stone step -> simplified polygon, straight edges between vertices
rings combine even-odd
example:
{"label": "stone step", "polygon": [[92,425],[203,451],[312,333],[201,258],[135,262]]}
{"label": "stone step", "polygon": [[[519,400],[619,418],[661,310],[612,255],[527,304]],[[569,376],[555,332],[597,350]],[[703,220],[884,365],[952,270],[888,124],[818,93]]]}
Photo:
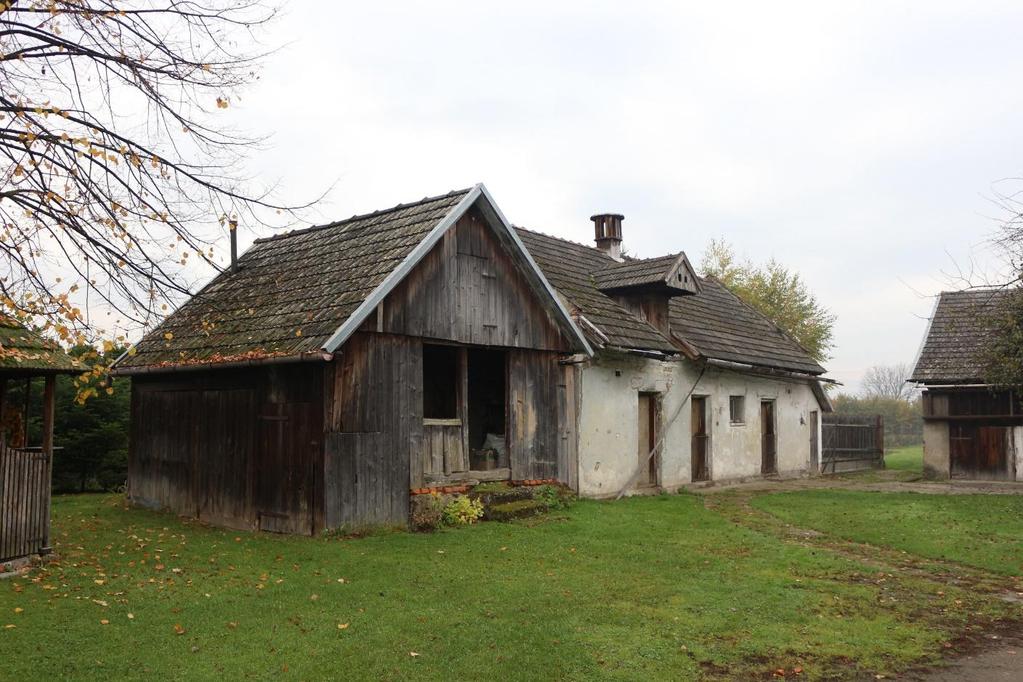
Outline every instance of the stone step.
{"label": "stone step", "polygon": [[526,499],[520,499],[488,506],[485,511],[484,518],[488,520],[500,521],[504,521],[538,515],[546,512],[547,508],[543,503],[530,497]]}

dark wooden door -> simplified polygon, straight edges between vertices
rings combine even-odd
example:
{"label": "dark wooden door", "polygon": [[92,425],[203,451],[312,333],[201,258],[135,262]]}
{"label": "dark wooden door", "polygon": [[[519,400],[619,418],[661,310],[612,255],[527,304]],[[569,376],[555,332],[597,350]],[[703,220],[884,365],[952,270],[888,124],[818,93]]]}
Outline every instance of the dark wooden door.
{"label": "dark wooden door", "polygon": [[809,420],[810,430],[810,470],[811,474],[815,474],[819,473],[819,415],[818,411],[811,411]]}
{"label": "dark wooden door", "polygon": [[656,394],[640,393],[638,407],[638,465],[640,472],[637,484],[641,486],[656,486],[658,481],[657,460],[656,453],[651,455],[658,441],[657,424]]}
{"label": "dark wooden door", "polygon": [[777,445],[775,429],[775,406],[774,401],[761,401],[761,408],[762,454],[762,474],[777,474],[776,449]]}
{"label": "dark wooden door", "polygon": [[1011,431],[1008,427],[971,424],[967,423],[950,423],[950,463],[951,477],[956,478],[993,480],[1002,479],[1010,479],[1014,476],[1009,463],[1008,439]]}
{"label": "dark wooden door", "polygon": [[309,534],[313,532],[314,463],[317,458],[320,436],[318,431],[320,422],[316,419],[318,404],[296,403],[265,404],[258,419],[255,506],[259,530],[287,533]]}
{"label": "dark wooden door", "polygon": [[692,478],[694,482],[710,480],[709,463],[709,435],[707,430],[706,407],[706,397],[693,397],[691,401],[692,417],[691,425],[692,435],[691,449],[692,453],[691,461]]}

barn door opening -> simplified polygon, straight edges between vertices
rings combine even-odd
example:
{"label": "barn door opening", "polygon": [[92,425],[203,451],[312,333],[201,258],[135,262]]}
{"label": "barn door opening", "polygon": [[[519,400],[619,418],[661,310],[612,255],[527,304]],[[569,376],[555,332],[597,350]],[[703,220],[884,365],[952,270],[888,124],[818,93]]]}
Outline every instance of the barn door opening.
{"label": "barn door opening", "polygon": [[1009,461],[1009,440],[1012,429],[1002,426],[992,426],[952,422],[950,426],[950,466],[952,478],[993,480],[1010,480],[1014,477]]}
{"label": "barn door opening", "polygon": [[507,409],[507,354],[502,351],[472,348],[467,351],[467,391],[468,439],[470,455],[469,462],[472,471],[487,471],[510,466],[506,439]]}
{"label": "barn door opening", "polygon": [[810,473],[815,474],[819,473],[819,411],[811,411],[809,420],[810,430]]}
{"label": "barn door opening", "polygon": [[638,404],[638,465],[640,473],[636,484],[643,487],[658,486],[658,453],[651,454],[659,440],[659,421],[658,417],[659,405],[658,393],[639,393]]}
{"label": "barn door opening", "polygon": [[761,404],[762,459],[762,466],[761,473],[765,475],[777,473],[777,463],[776,459],[777,449],[775,410],[775,404],[773,400],[763,400]]}
{"label": "barn door opening", "polygon": [[706,398],[701,396],[691,398],[692,421],[691,419],[692,441],[691,449],[692,453],[691,469],[693,482],[705,481],[710,480],[709,453],[709,435],[707,427]]}

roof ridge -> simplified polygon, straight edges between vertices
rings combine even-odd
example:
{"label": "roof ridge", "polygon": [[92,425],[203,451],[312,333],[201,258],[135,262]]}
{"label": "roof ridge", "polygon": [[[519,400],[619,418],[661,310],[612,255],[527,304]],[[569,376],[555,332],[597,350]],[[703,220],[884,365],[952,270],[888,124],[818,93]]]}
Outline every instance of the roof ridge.
{"label": "roof ridge", "polygon": [[514,229],[519,230],[575,246],[585,248],[608,259],[612,263],[618,263],[597,247],[590,245],[536,230],[524,227],[520,225],[513,225]]}
{"label": "roof ridge", "polygon": [[457,196],[466,194],[474,189],[471,187],[458,190],[452,190],[444,194],[425,197],[419,200],[406,203],[400,203],[390,208],[380,209],[366,213],[353,215],[347,218],[319,225],[314,225],[256,239],[252,244],[264,243],[301,235],[323,229],[335,227],[354,221],[370,218],[403,209]]}

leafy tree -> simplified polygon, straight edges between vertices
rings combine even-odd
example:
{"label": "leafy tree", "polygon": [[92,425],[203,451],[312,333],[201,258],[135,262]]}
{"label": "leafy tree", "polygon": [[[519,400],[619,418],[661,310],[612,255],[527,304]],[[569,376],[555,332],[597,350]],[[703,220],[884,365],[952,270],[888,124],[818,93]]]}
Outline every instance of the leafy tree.
{"label": "leafy tree", "polygon": [[253,0],[8,0],[0,4],[0,155],[7,163],[0,165],[0,311],[22,320],[37,321],[68,344],[97,343],[102,338],[124,342],[122,331],[151,325],[189,291],[194,260],[217,268],[213,243],[238,226],[261,224],[293,209],[274,203],[264,188],[254,188],[244,175],[244,160],[260,139],[233,132],[223,119],[241,87],[257,79],[256,69],[263,55],[247,52],[255,31],[274,18],[275,9]]}
{"label": "leafy tree", "polygon": [[977,317],[977,323],[985,326],[991,331],[989,344],[984,352],[985,380],[994,386],[1011,387],[1023,386],[1023,289],[1015,287],[1006,292],[995,305]]}
{"label": "leafy tree", "polygon": [[712,240],[704,253],[700,268],[702,275],[716,278],[750,305],[773,321],[806,349],[817,362],[825,362],[833,345],[833,328],[836,317],[819,302],[799,275],[773,259],[760,266],[749,260],[738,260],[731,245],[723,240]]}
{"label": "leafy tree", "polygon": [[855,415],[881,415],[884,420],[885,444],[887,448],[921,444],[923,439],[923,426],[921,402],[919,396],[915,396],[908,400],[882,396],[860,396],[845,394],[833,396],[832,401],[836,412]]}

